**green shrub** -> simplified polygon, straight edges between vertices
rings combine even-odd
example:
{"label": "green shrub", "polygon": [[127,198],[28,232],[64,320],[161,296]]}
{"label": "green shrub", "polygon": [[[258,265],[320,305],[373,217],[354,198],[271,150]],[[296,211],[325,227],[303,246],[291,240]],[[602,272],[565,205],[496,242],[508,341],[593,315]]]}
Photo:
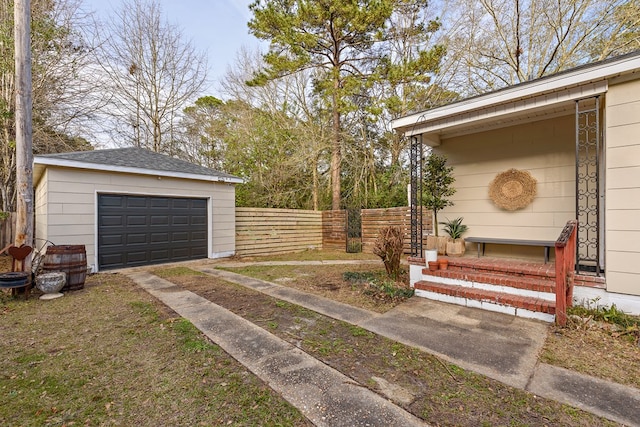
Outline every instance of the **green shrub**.
{"label": "green shrub", "polygon": [[378,299],[391,301],[402,300],[409,298],[414,295],[414,290],[411,288],[399,287],[395,282],[387,280],[379,281],[381,280],[371,280],[365,289],[364,293]]}
{"label": "green shrub", "polygon": [[371,272],[354,272],[348,271],[343,273],[343,280],[354,283],[361,283],[368,282],[375,279],[376,275]]}
{"label": "green shrub", "polygon": [[618,330],[610,334],[615,337],[622,337],[636,343],[640,346],[640,317],[627,314],[620,310],[613,304],[610,306],[601,306],[597,304],[598,298],[588,302],[586,306],[575,306],[568,308],[567,313],[570,315],[576,315],[582,318],[590,318],[594,320],[609,323],[617,326]]}
{"label": "green shrub", "polygon": [[640,317],[630,315],[618,309],[614,303],[610,307],[606,306],[601,306],[597,305],[598,299],[595,299],[588,302],[586,307],[578,305],[568,308],[568,314],[577,315],[581,317],[591,317],[595,320],[602,321],[614,324],[626,329],[627,328],[640,327]]}

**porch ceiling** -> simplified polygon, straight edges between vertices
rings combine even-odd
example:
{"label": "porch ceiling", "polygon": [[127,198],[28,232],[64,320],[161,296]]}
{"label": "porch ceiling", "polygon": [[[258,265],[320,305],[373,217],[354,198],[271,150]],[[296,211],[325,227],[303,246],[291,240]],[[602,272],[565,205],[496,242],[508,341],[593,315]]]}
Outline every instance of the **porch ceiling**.
{"label": "porch ceiling", "polygon": [[472,133],[476,133],[493,129],[562,116],[575,113],[575,101],[601,94],[606,92],[608,85],[606,80],[562,90],[546,93],[536,96],[524,97],[508,102],[490,105],[474,109],[453,109],[447,112],[434,110],[424,114],[413,126],[401,128],[407,136],[423,134],[424,142],[429,145],[437,145],[441,139]]}
{"label": "porch ceiling", "polygon": [[463,134],[472,133],[570,114],[575,111],[575,101],[606,93],[610,81],[629,78],[640,71],[640,51],[610,59],[597,63],[584,65],[577,68],[457,102],[420,113],[414,114],[394,120],[392,124],[393,129],[408,136],[422,134],[424,143],[431,145],[438,145],[441,139]]}

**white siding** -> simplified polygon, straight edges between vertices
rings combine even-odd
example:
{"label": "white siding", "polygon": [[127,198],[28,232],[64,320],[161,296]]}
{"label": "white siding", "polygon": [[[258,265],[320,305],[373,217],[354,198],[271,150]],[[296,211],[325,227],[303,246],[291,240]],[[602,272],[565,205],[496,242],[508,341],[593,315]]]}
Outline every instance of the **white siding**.
{"label": "white siding", "polygon": [[35,217],[35,240],[34,244],[36,249],[39,250],[45,243],[48,226],[48,213],[50,210],[48,203],[48,191],[47,180],[48,174],[46,170],[41,179],[37,184],[35,191],[35,201],[34,205]]}
{"label": "white siding", "polygon": [[95,257],[97,248],[96,237],[96,205],[98,193],[110,193],[166,196],[171,197],[198,197],[210,199],[211,212],[210,235],[211,244],[209,256],[214,257],[235,253],[235,189],[233,184],[215,183],[183,179],[84,170],[49,166],[36,189],[36,217],[38,238],[47,239],[56,244],[85,244],[89,264],[97,265]]}
{"label": "white siding", "polygon": [[638,243],[640,236],[640,80],[610,86],[606,101],[606,151],[605,155],[606,173],[605,189],[606,270],[608,291],[636,295],[640,295],[640,247]]}
{"label": "white siding", "polygon": [[[556,118],[467,135],[444,139],[435,151],[447,155],[449,165],[454,167],[456,193],[452,198],[455,204],[439,213],[438,221],[462,217],[469,228],[467,236],[552,240],[557,238],[567,221],[575,217],[575,136],[574,115]],[[529,206],[517,211],[506,211],[496,206],[489,197],[489,185],[496,175],[511,168],[529,171],[537,181],[537,196]],[[542,248],[512,248],[499,245],[487,245],[487,255],[542,257]]]}

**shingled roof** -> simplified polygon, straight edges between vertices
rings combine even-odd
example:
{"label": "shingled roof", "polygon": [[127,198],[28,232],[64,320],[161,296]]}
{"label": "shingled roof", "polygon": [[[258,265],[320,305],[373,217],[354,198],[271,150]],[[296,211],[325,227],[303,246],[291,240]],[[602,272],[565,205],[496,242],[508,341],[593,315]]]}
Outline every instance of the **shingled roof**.
{"label": "shingled roof", "polygon": [[232,175],[212,169],[141,148],[129,148],[111,149],[75,152],[51,154],[35,156],[34,161],[36,168],[47,165],[119,172],[174,177],[211,181],[218,181],[234,183],[243,183],[242,179]]}

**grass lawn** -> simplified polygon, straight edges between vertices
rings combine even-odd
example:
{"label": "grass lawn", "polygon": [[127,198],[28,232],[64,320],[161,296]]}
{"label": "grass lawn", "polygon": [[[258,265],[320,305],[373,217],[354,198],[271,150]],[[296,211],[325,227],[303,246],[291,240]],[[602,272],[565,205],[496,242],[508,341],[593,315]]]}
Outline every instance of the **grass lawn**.
{"label": "grass lawn", "polygon": [[[89,277],[85,289],[68,293],[65,297],[50,301],[37,300],[36,294],[26,301],[0,291],[0,355],[4,363],[0,376],[0,426],[99,425],[179,426],[206,425],[305,426],[312,425],[294,408],[183,319],[121,275],[104,273]],[[514,389],[356,327],[185,268],[156,267],[155,273],[207,298],[283,338],[365,386],[384,394],[384,384],[394,384],[409,392],[410,402],[397,404],[434,425],[564,425],[571,426],[616,425],[591,414]],[[640,349],[633,340],[634,335],[576,319],[570,328],[558,329],[552,327],[541,360],[593,375],[598,369],[605,378],[638,387],[640,375]],[[384,283],[382,264],[246,267],[234,270],[382,313],[402,301],[406,284],[395,283],[402,293],[391,293],[393,283]],[[378,259],[371,255],[308,251],[297,254],[255,258],[255,260]],[[0,257],[1,270],[8,258]],[[375,287],[363,279],[374,278]]]}
{"label": "grass lawn", "polygon": [[89,278],[84,290],[71,292],[57,300],[43,301],[33,297],[26,301],[0,293],[0,319],[2,338],[0,342],[0,356],[3,361],[0,376],[0,426],[68,426],[73,425],[166,426],[231,425],[254,426],[270,425],[303,426],[311,425],[301,414],[252,374],[207,339],[188,322],[178,317],[122,275],[100,274]]}

